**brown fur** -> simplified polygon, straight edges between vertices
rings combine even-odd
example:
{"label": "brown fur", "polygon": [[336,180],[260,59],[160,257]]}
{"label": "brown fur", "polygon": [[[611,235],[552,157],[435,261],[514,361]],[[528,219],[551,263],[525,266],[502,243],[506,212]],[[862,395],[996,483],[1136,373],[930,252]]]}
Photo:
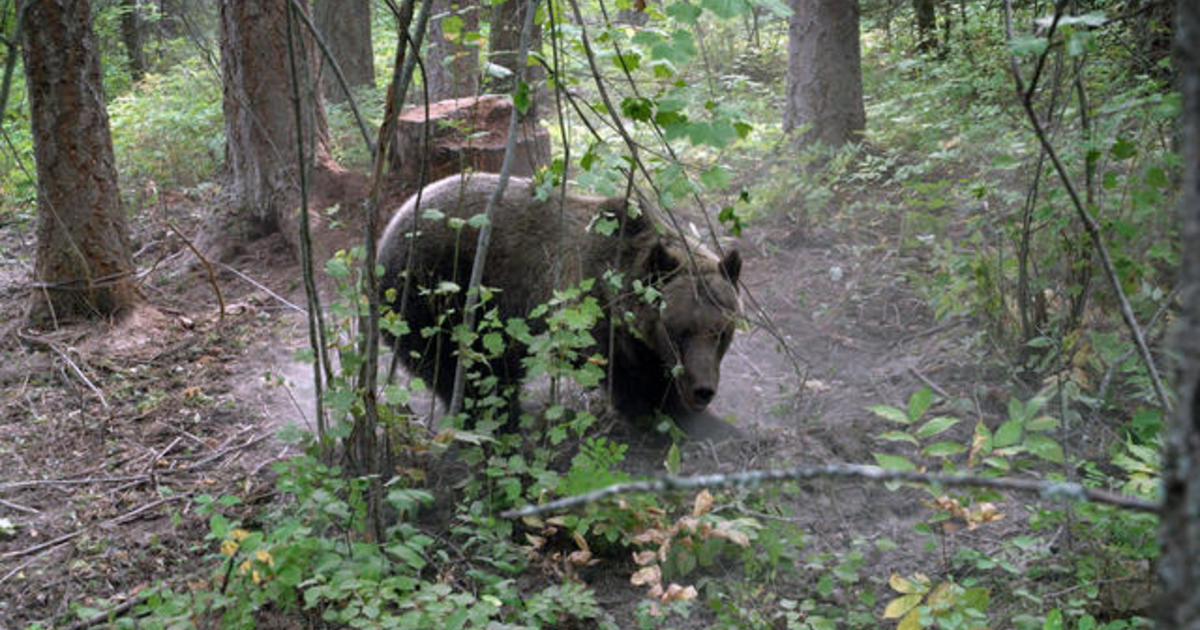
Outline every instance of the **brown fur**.
{"label": "brown fur", "polygon": [[[641,417],[659,410],[674,414],[702,411],[716,394],[721,360],[731,341],[738,309],[736,284],[741,262],[736,251],[720,259],[699,245],[660,234],[649,217],[626,218],[619,233],[605,237],[587,229],[599,214],[627,217],[625,200],[568,195],[560,212],[558,190],[546,202],[535,199],[531,181],[512,177],[495,212],[483,284],[498,289],[493,302],[501,321],[527,316],[532,308],[550,300],[555,289],[576,285],[585,278],[596,278],[592,291],[607,313],[633,313],[632,323],[617,325],[610,345],[608,320],[601,321],[592,332],[597,341],[594,353],[608,358],[614,406],[628,417]],[[417,213],[415,196],[397,210],[380,240],[379,261],[385,271],[380,290],[386,304],[388,290],[394,290],[393,308],[400,309],[406,267],[414,270],[403,314],[412,332],[398,339],[385,335],[409,368],[433,384],[434,391],[446,402],[451,394],[455,353],[448,337],[421,337],[420,330],[436,325],[438,313],[448,306],[457,311],[445,329],[461,321],[462,292],[444,305],[419,287],[436,287],[440,281],[453,281],[465,290],[475,252],[477,230],[468,226],[459,235],[444,221],[417,217],[432,209],[463,220],[482,213],[499,179],[493,174],[448,177],[425,188]],[[502,385],[518,384],[524,373],[521,363],[525,348],[510,342],[504,355],[489,366]],[[648,304],[628,288],[635,278],[653,286],[664,296],[660,303]],[[615,294],[602,276],[609,267],[624,274],[625,288]]]}

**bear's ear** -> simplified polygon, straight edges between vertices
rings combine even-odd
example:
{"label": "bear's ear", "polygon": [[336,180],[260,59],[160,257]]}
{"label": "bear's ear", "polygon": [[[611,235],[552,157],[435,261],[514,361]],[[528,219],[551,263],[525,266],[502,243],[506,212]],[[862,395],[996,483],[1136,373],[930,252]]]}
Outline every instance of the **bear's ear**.
{"label": "bear's ear", "polygon": [[653,278],[665,276],[670,274],[676,270],[680,265],[678,261],[671,254],[661,241],[656,241],[653,246],[647,258],[645,269],[647,276]]}
{"label": "bear's ear", "polygon": [[727,280],[736,287],[740,273],[742,263],[740,255],[737,250],[730,250],[721,261],[719,265],[722,273]]}

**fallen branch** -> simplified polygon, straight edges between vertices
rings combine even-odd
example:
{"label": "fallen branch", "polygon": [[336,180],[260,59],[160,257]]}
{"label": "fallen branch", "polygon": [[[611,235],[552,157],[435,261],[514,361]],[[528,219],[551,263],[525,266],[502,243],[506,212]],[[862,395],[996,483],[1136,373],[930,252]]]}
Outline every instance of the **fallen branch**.
{"label": "fallen branch", "polygon": [[225,448],[224,444],[213,453],[186,467],[160,470],[145,474],[107,477],[93,477],[39,480],[32,480],[4,483],[0,484],[0,491],[4,491],[49,485],[80,485],[106,483],[146,482],[152,480],[152,477],[194,472],[231,453],[249,448],[270,437],[271,433],[263,433],[239,444]]}
{"label": "fallen branch", "polygon": [[184,234],[171,223],[167,221],[166,226],[182,240],[185,245],[197,258],[206,268],[210,284],[214,290],[219,306],[219,321],[223,321],[225,317],[225,303],[222,293],[216,280],[216,275],[213,264],[202,254]]}
{"label": "fallen branch", "polygon": [[230,265],[217,262],[218,266],[232,273],[253,286],[267,294],[284,305],[302,314],[307,315],[307,310],[289,301],[271,290],[251,277]]}
{"label": "fallen branch", "polygon": [[667,475],[648,480],[611,485],[588,493],[503,512],[499,517],[512,519],[561,511],[616,495],[640,492],[662,493],[667,491],[722,487],[757,486],[768,482],[795,481],[823,478],[856,479],[878,482],[912,482],[954,487],[980,487],[1036,493],[1047,499],[1074,499],[1106,504],[1127,509],[1157,514],[1160,510],[1160,503],[1108,491],[1085,487],[1079,483],[1045,481],[1028,479],[994,478],[963,474],[945,474],[890,470],[870,465],[846,464],[831,464],[825,466],[782,469],[755,470],[729,474],[714,474],[685,477]]}
{"label": "fallen branch", "polygon": [[[100,527],[119,524],[129,520],[142,513],[168,502],[190,497],[190,493],[183,493],[156,500],[141,506],[131,511],[95,524],[89,527]],[[44,549],[57,546],[74,538],[86,532],[88,527],[84,527],[77,530],[27,548],[0,554],[0,559],[16,558],[35,553]]]}

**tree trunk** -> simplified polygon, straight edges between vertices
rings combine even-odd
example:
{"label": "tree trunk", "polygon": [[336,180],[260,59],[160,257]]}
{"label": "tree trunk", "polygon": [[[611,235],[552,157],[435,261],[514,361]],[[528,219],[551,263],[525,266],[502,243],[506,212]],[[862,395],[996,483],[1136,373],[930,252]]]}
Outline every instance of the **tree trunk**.
{"label": "tree trunk", "polygon": [[1178,390],[1177,404],[1167,434],[1164,473],[1164,506],[1160,534],[1162,552],[1158,563],[1160,598],[1156,606],[1157,627],[1164,630],[1200,628],[1200,525],[1200,249],[1195,244],[1200,241],[1200,5],[1193,0],[1178,0],[1176,41],[1180,84],[1183,97],[1182,151],[1186,170],[1181,205],[1182,268],[1181,315],[1176,327],[1175,354],[1178,359],[1176,378]]}
{"label": "tree trunk", "polygon": [[145,74],[146,66],[143,50],[143,25],[139,11],[139,0],[121,0],[120,29],[122,38],[128,59],[130,75],[135,82],[141,80]]}
{"label": "tree trunk", "polygon": [[933,50],[937,46],[936,29],[936,12],[934,0],[913,0],[913,7],[916,19],[918,39],[918,50],[925,52]]}
{"label": "tree trunk", "polygon": [[[520,42],[521,28],[524,22],[524,0],[507,0],[491,6],[488,62],[513,72],[505,78],[490,76],[487,88],[490,92],[509,94],[515,87],[515,79],[520,69],[516,67]],[[536,118],[536,100],[533,88],[544,77],[540,66],[529,66],[525,80],[531,85],[531,109],[523,116]],[[531,54],[540,50],[542,38],[540,25],[535,22],[528,50]]]}
{"label": "tree trunk", "polygon": [[[276,0],[220,0],[223,105],[226,129],[226,153],[229,176],[228,188],[235,198],[246,233],[242,236],[251,238],[278,230],[298,191],[298,151],[287,38],[287,2]],[[330,165],[329,136],[318,84],[315,80],[316,48],[303,24],[294,19],[293,47],[296,51],[301,100],[301,124],[303,131],[306,168]]]}
{"label": "tree trunk", "polygon": [[435,16],[430,25],[429,51],[424,64],[431,102],[475,96],[479,89],[479,45],[465,42],[463,35],[479,32],[479,4],[452,0],[435,0]]}
{"label": "tree trunk", "polygon": [[[314,22],[346,78],[346,82],[351,88],[366,85],[374,85],[374,62],[371,33],[371,0],[316,0],[313,8]],[[332,102],[346,101],[346,95],[333,70],[329,68],[324,56],[319,54],[322,65],[321,82],[326,98]]]}
{"label": "tree trunk", "polygon": [[117,176],[100,72],[100,61],[87,0],[41,0],[29,3],[21,35],[24,64],[29,95],[38,185],[39,223],[34,277],[42,288],[35,293],[32,320],[39,321],[114,315],[137,302],[125,216],[121,210]]}
{"label": "tree trunk", "polygon": [[839,146],[856,139],[865,126],[865,112],[863,103],[859,35],[859,8],[857,0],[791,0],[792,15],[790,19],[787,99],[783,119],[784,131],[791,132],[805,125],[809,126],[797,140],[803,144],[818,141],[831,146]]}

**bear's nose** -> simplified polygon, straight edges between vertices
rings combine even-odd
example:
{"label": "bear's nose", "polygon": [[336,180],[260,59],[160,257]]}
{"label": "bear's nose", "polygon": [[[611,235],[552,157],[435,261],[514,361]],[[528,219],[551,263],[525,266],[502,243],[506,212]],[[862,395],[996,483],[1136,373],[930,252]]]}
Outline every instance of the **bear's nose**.
{"label": "bear's nose", "polygon": [[701,406],[705,406],[711,402],[715,395],[715,391],[710,387],[700,386],[693,389],[692,396],[694,401]]}

